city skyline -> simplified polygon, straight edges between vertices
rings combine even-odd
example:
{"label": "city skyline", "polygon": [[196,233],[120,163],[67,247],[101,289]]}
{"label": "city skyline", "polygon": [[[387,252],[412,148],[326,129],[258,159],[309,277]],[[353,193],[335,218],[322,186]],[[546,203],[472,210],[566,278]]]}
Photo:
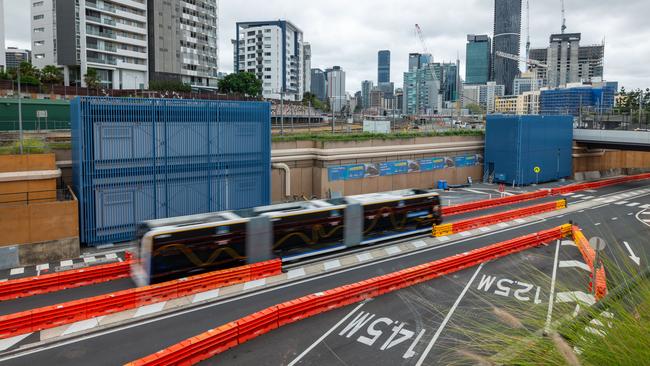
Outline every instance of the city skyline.
{"label": "city skyline", "polygon": [[[437,62],[454,61],[459,53],[461,61],[461,75],[465,75],[465,46],[467,34],[492,34],[493,2],[464,1],[451,3],[432,12],[425,1],[416,1],[404,6],[380,1],[375,6],[386,11],[381,14],[368,13],[364,4],[353,3],[337,9],[335,0],[333,5],[334,11],[327,11],[312,4],[300,4],[290,1],[269,1],[241,8],[222,2],[220,6],[220,26],[219,43],[220,71],[232,72],[231,41],[234,36],[234,25],[236,21],[278,18],[287,19],[301,28],[312,45],[312,68],[325,68],[340,64],[347,72],[347,92],[352,93],[360,89],[362,80],[376,80],[377,51],[383,49],[391,50],[391,74],[396,86],[401,86],[403,73],[408,70],[408,53],[424,51],[414,32],[414,23],[421,24],[428,47]],[[584,45],[599,43],[605,38],[607,42],[605,53],[605,79],[618,81],[627,88],[647,87],[650,83],[650,74],[639,60],[650,59],[650,46],[646,46],[643,41],[650,33],[650,25],[644,23],[641,15],[650,11],[650,4],[642,1],[630,1],[613,7],[603,1],[593,2],[576,0],[567,2],[567,32],[582,32]],[[546,47],[551,34],[560,32],[561,18],[559,4],[532,1],[531,6],[531,42],[533,47]],[[29,3],[16,0],[5,0],[6,46],[30,47],[29,24]],[[455,20],[460,14],[463,18],[462,23]],[[525,30],[522,30],[522,42],[525,42]],[[351,41],[342,41],[347,36]],[[625,31],[632,28],[634,32]]]}

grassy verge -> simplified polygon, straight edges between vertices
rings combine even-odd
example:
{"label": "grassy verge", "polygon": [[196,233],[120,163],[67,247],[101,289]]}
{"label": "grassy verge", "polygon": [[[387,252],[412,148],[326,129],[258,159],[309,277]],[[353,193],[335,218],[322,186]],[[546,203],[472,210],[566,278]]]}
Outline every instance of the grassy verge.
{"label": "grassy verge", "polygon": [[408,139],[420,137],[438,137],[461,136],[484,136],[484,131],[480,130],[452,130],[454,131],[434,132],[399,132],[387,134],[369,133],[336,134],[326,133],[308,133],[292,134],[281,136],[273,136],[273,142],[313,141],[320,141],[324,142],[333,141],[357,141],[380,140],[389,140]]}

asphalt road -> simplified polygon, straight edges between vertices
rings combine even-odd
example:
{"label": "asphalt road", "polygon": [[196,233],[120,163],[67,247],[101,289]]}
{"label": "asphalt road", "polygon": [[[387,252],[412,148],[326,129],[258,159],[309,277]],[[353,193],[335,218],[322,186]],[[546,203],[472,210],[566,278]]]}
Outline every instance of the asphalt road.
{"label": "asphalt road", "polygon": [[[647,261],[649,227],[640,222],[635,215],[640,211],[639,206],[650,203],[650,197],[633,198],[634,207],[612,203],[565,216],[550,219],[518,228],[512,228],[446,244],[419,252],[392,257],[388,259],[266,290],[187,310],[142,324],[133,324],[75,338],[63,343],[29,350],[10,359],[0,359],[4,364],[11,365],[40,364],[93,365],[111,365],[124,363],[155,352],[165,347],[220,325],[275,304],[315,292],[362,280],[431,261],[530,233],[557,226],[571,220],[583,227],[588,237],[598,235],[607,240],[613,255],[626,254],[618,249],[625,248],[619,239],[627,241],[630,248],[640,256],[642,262]],[[627,190],[642,186],[637,183],[614,188],[606,188],[590,194],[594,200],[600,195]],[[619,255],[615,260],[626,265],[634,262],[628,258]],[[287,346],[275,352],[289,352],[292,340],[285,340]],[[579,201],[588,194],[568,199],[572,202]],[[449,301],[441,297],[439,306],[444,307]],[[616,202],[627,202],[625,196]],[[448,295],[454,297],[453,292]]]}

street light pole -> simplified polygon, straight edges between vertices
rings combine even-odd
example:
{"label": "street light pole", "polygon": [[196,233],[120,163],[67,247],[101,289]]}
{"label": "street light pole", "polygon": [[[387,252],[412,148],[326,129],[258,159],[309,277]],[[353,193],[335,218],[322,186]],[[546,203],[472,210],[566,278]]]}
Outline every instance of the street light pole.
{"label": "street light pole", "polygon": [[21,155],[23,154],[23,150],[24,146],[23,137],[22,104],[21,87],[21,75],[20,66],[19,64],[17,70],[18,92],[18,106],[19,128],[19,150]]}
{"label": "street light pole", "polygon": [[283,104],[284,98],[284,89],[283,87],[280,93],[281,97],[281,136],[285,135],[284,134],[284,102]]}

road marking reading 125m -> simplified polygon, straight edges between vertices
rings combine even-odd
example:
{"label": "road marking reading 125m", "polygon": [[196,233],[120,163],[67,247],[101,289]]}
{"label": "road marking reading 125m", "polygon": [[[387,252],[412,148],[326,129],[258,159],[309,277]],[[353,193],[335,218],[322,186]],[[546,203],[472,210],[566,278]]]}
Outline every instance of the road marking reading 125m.
{"label": "road marking reading 125m", "polygon": [[[540,299],[541,287],[523,282],[511,280],[506,278],[503,278],[497,281],[497,277],[487,275],[483,275],[477,287],[479,291],[489,292],[493,292],[495,295],[506,297],[510,297],[511,296],[522,302],[530,302],[532,299],[535,304],[541,304],[542,300]],[[534,288],[535,290],[534,299],[528,296]],[[493,291],[492,289],[496,282],[496,285]]]}

